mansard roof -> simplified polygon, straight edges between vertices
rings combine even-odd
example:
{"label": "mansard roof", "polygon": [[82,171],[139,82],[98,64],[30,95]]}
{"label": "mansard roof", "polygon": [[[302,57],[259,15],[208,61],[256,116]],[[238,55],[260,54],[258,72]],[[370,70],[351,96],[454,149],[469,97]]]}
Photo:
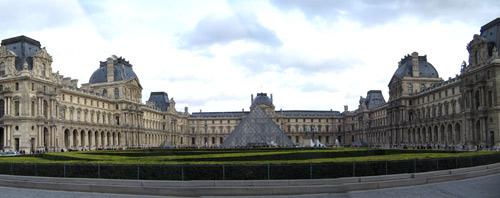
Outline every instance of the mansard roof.
{"label": "mansard roof", "polygon": [[[419,77],[438,78],[439,78],[438,72],[432,64],[428,62],[426,56],[418,56],[419,73]],[[394,76],[401,78],[406,77],[411,77],[413,76],[413,72],[412,68],[413,66],[412,57],[411,55],[407,55],[401,60],[401,64],[398,68],[394,74]]]}
{"label": "mansard roof", "polygon": [[160,110],[163,111],[167,111],[170,105],[170,101],[166,92],[151,92],[150,97],[148,100],[148,101],[153,102],[155,103],[155,107]]}
{"label": "mansard roof", "polygon": [[[113,56],[114,59],[113,62],[114,81],[126,81],[133,78],[138,78],[132,68],[132,65],[127,61],[124,58],[120,57]],[[106,61],[101,61],[100,63],[100,67],[93,73],[89,80],[89,83],[101,83],[106,82],[108,81],[107,76],[108,69],[107,66]]]}

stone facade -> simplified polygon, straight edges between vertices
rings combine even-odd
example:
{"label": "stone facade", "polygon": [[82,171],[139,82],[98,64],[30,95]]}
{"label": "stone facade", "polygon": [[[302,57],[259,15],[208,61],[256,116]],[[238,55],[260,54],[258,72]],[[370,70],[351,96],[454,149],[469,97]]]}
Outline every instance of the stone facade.
{"label": "stone facade", "polygon": [[[165,144],[181,147],[219,147],[250,112],[246,111],[188,113],[187,106],[184,112],[176,112],[175,101],[164,92],[153,92],[146,104],[142,104],[142,87],[129,62],[120,57],[112,56],[103,61],[87,83],[77,86],[78,81],[53,72],[51,66],[52,58],[38,41],[21,36],[3,40],[0,49],[0,146],[5,150],[43,150],[48,151],[146,147],[154,147]],[[497,48],[500,40],[500,18],[481,27],[481,35],[475,35],[467,47],[469,54],[468,64],[464,62],[458,75],[445,81],[439,77],[437,70],[422,56],[415,52],[402,58],[389,84],[389,101],[385,101],[380,90],[370,90],[365,97],[360,97],[358,109],[350,112],[346,105],[343,111],[299,111],[275,109],[272,94],[258,93],[255,98],[251,96],[250,111],[258,105],[296,146],[311,146],[311,142],[332,146],[338,140],[341,145],[368,145],[385,147],[398,146],[433,146],[461,148],[465,146],[480,147],[500,147],[500,97],[500,60]]]}

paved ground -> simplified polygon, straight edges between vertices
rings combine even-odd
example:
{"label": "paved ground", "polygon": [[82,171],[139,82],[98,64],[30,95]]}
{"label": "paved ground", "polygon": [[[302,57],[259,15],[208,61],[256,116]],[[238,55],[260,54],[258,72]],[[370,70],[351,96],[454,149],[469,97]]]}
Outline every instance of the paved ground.
{"label": "paved ground", "polygon": [[[439,183],[415,186],[383,189],[376,190],[358,191],[339,194],[304,195],[294,196],[296,198],[372,198],[419,198],[423,197],[428,198],[500,198],[500,174],[495,175],[493,175],[463,180]],[[272,198],[278,198],[287,197],[289,196],[275,196]]]}
{"label": "paved ground", "polygon": [[[341,198],[355,197],[366,198],[380,197],[387,198],[414,198],[426,197],[447,198],[468,198],[473,197],[490,198],[496,198],[500,197],[500,174],[469,179],[465,180],[448,182],[424,185],[408,187],[395,188],[375,190],[351,192],[343,194],[300,195],[293,196],[299,198],[324,198],[328,197]],[[158,198],[158,196],[148,196],[126,195],[95,193],[70,192],[62,191],[38,190],[4,187],[0,187],[0,197],[5,198],[31,197],[42,198],[130,198],[134,197],[145,198]],[[289,196],[273,196],[276,197],[291,197]]]}

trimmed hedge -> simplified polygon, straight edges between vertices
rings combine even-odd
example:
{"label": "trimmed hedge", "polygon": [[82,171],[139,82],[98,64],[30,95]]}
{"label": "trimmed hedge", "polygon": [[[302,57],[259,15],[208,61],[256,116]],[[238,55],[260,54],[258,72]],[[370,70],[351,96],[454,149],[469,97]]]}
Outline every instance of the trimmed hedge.
{"label": "trimmed hedge", "polygon": [[91,178],[128,179],[159,180],[255,180],[278,179],[313,179],[380,175],[422,172],[451,169],[482,165],[500,162],[500,153],[495,154],[454,158],[392,161],[380,162],[362,162],[340,163],[278,164],[256,165],[108,165],[78,164],[28,164],[0,163],[0,174],[5,174],[35,176],[66,177]]}

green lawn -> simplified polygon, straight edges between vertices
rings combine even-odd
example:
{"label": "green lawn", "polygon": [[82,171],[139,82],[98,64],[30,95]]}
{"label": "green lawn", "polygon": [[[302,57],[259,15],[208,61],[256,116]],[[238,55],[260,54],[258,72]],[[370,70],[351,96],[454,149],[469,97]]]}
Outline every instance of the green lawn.
{"label": "green lawn", "polygon": [[452,158],[500,153],[493,151],[457,152],[453,152],[426,150],[379,149],[353,148],[327,148],[305,149],[277,148],[271,148],[267,149],[163,149],[107,151],[68,152],[60,153],[51,153],[27,155],[16,157],[0,157],[0,163],[24,163],[93,164],[137,164],[150,165],[162,164],[166,165],[185,164],[265,164],[293,164],[316,163],[351,162],[394,161],[416,159]]}

